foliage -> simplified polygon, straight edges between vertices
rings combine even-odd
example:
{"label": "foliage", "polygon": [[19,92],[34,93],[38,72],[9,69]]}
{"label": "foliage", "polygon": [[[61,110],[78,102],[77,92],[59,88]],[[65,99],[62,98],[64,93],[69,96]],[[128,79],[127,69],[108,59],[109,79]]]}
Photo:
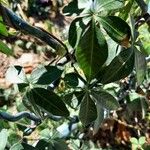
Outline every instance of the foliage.
{"label": "foliage", "polygon": [[[133,147],[133,149],[142,148],[146,142],[146,138],[138,135],[139,128],[129,126],[131,128],[136,129],[138,128],[137,135],[140,139],[133,138],[131,134],[129,135],[127,131],[128,124],[125,126],[126,122],[131,122],[132,118],[140,120],[142,115],[142,119],[146,119],[146,115],[148,111],[149,99],[148,90],[149,92],[149,65],[146,60],[149,54],[148,40],[148,36],[143,35],[145,28],[138,29],[140,25],[139,20],[135,21],[137,16],[136,12],[140,13],[139,4],[137,10],[136,7],[139,1],[125,0],[73,0],[63,7],[63,14],[74,17],[69,27],[67,43],[63,42],[53,35],[39,28],[30,25],[1,4],[2,8],[0,22],[0,34],[5,37],[10,36],[9,30],[8,32],[6,25],[20,31],[31,35],[38,38],[48,44],[51,48],[55,50],[56,54],[61,54],[59,58],[52,62],[48,65],[44,64],[33,70],[30,74],[26,74],[23,67],[18,65],[14,66],[10,66],[6,73],[6,80],[16,86],[18,90],[16,93],[20,96],[22,108],[20,111],[29,110],[41,119],[42,123],[35,123],[35,127],[37,127],[41,135],[35,146],[21,139],[18,133],[19,142],[15,141],[11,142],[8,136],[7,130],[3,129],[0,133],[0,138],[3,137],[2,147],[12,147],[9,149],[47,149],[66,149],[70,145],[75,149],[79,149],[79,146],[71,144],[71,136],[78,139],[80,138],[73,133],[74,127],[77,131],[77,120],[72,119],[72,113],[78,116],[80,123],[78,129],[92,127],[93,142],[99,133],[105,120],[110,119],[117,122],[118,126],[116,136],[120,136],[126,142],[130,142],[129,148]],[[67,129],[62,133],[57,127],[57,132],[48,129],[50,125],[54,128],[58,125],[53,123],[49,118],[55,120],[59,119],[65,122],[67,118],[71,122],[71,126],[62,125],[62,128]],[[12,50],[0,39],[0,51],[8,55],[13,55]],[[25,126],[19,124],[12,127],[16,130],[24,131]],[[98,145],[89,142],[89,147],[98,147]],[[100,148],[113,148],[113,144],[108,146],[103,146]],[[69,127],[70,132],[65,137],[60,134],[66,134]],[[122,132],[126,132],[126,140],[122,136]],[[120,119],[125,122],[124,124],[116,121]],[[64,141],[68,139],[70,140],[68,145]],[[30,130],[25,133],[30,135]],[[7,123],[11,130],[11,124]],[[35,130],[30,128],[32,133]],[[29,123],[26,119],[24,123]],[[122,110],[124,115],[119,111]],[[129,16],[128,12],[132,13]],[[31,2],[30,8],[33,4]],[[6,128],[5,125],[1,127]],[[8,24],[9,21],[12,25]],[[133,14],[134,18],[131,17]]]}

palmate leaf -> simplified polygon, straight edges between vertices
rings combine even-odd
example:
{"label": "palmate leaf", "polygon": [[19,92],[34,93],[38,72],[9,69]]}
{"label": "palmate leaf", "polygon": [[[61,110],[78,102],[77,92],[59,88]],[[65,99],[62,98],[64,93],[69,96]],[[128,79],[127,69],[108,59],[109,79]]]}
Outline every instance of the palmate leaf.
{"label": "palmate leaf", "polygon": [[100,25],[101,23],[103,27],[106,31],[109,36],[116,42],[125,47],[129,47],[130,43],[129,45],[129,41],[131,33],[129,25],[123,20],[121,18],[114,16],[109,16],[105,17],[99,17],[98,22],[99,20]]}
{"label": "palmate leaf", "polygon": [[75,87],[78,86],[79,82],[78,77],[76,73],[69,73],[65,75],[64,79],[65,83],[71,87]]}
{"label": "palmate leaf", "polygon": [[97,117],[97,113],[96,106],[94,102],[91,98],[89,93],[86,93],[83,98],[80,106],[79,117],[79,118],[84,126],[88,125],[90,123],[96,119]]}
{"label": "palmate leaf", "polygon": [[118,102],[112,95],[105,91],[94,91],[93,90],[92,95],[96,101],[98,101],[101,105],[101,107],[106,109],[109,110],[115,110],[119,107],[119,103]]}
{"label": "palmate leaf", "polygon": [[69,39],[69,43],[74,49],[78,44],[82,33],[86,27],[87,26],[83,23],[82,18],[77,18],[73,20],[70,26],[69,31],[69,36],[68,41]]}
{"label": "palmate leaf", "polygon": [[119,53],[119,55],[115,57],[109,65],[105,68],[103,72],[103,76],[100,82],[104,84],[116,81],[121,79],[124,78],[130,74],[133,69],[134,65],[134,53],[132,49],[130,48],[123,50]]}
{"label": "palmate leaf", "polygon": [[93,24],[95,23],[90,23],[84,34],[81,38],[79,43],[76,49],[76,53],[75,53],[77,61],[79,64],[79,65],[83,71],[88,81],[92,80],[94,78],[101,68],[101,67],[105,62],[107,58],[108,54],[108,50],[106,41],[103,35],[99,29]]}
{"label": "palmate leaf", "polygon": [[122,0],[95,0],[95,7],[97,8],[94,8],[98,11],[97,12],[105,11],[106,10],[107,11],[117,9],[123,7],[124,1]]}
{"label": "palmate leaf", "polygon": [[137,50],[136,46],[134,49],[135,55],[135,67],[136,71],[137,85],[143,84],[142,83],[145,77],[146,73],[146,57],[145,59],[146,56],[138,50]]}
{"label": "palmate leaf", "polygon": [[41,88],[35,88],[28,92],[29,95],[32,95],[32,97],[34,100],[36,104],[37,105],[39,106],[48,112],[54,115],[59,116],[65,116],[65,117],[69,116],[69,112],[66,107],[65,105],[58,95],[57,96],[54,92],[46,90],[47,89]]}
{"label": "palmate leaf", "polygon": [[79,8],[78,5],[78,1],[76,0],[72,0],[68,5],[64,7],[63,12],[66,16],[70,16],[74,14],[79,15],[83,10],[83,8]]}
{"label": "palmate leaf", "polygon": [[58,69],[56,66],[44,66],[40,67],[34,70],[31,75],[30,80],[30,82],[34,84],[45,85],[51,84],[52,82],[58,79],[61,75],[63,71],[63,70]]}
{"label": "palmate leaf", "polygon": [[24,83],[28,83],[27,78],[23,69],[21,66],[13,66],[9,67],[9,69],[7,71],[5,76],[7,81],[11,82],[9,83],[17,84]]}

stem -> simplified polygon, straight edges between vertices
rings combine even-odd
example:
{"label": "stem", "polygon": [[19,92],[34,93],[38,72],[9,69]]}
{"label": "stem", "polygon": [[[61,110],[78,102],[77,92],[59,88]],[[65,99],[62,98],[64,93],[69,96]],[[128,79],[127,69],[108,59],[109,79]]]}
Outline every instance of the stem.
{"label": "stem", "polygon": [[144,0],[135,0],[138,5],[142,11],[143,16],[145,20],[145,21],[148,25],[150,28],[150,14],[148,12],[148,7]]}
{"label": "stem", "polygon": [[147,4],[143,1],[145,0],[135,0],[141,9],[143,14],[147,13],[148,9],[148,7]]}

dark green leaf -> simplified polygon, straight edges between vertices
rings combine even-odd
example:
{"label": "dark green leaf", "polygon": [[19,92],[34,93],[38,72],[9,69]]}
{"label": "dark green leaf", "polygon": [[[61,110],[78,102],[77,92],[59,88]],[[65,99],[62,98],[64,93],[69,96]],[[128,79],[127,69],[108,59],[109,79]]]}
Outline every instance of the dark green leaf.
{"label": "dark green leaf", "polygon": [[72,0],[68,5],[64,7],[63,12],[65,15],[70,16],[74,14],[78,15],[83,11],[83,7],[81,10],[78,6],[78,1],[76,0]]}
{"label": "dark green leaf", "polygon": [[53,143],[54,146],[52,147],[56,150],[67,150],[68,148],[67,144],[62,140],[57,139],[59,140],[54,140]]}
{"label": "dark green leaf", "polygon": [[60,78],[61,75],[63,71],[59,69],[55,66],[46,66],[38,68],[32,72],[30,79],[31,83],[43,85],[51,84],[51,83],[59,78]]}
{"label": "dark green leaf", "polygon": [[82,100],[85,93],[83,92],[85,91],[73,91],[73,92],[66,94],[63,96],[63,101],[69,106],[74,109],[78,107]]}
{"label": "dark green leaf", "polygon": [[69,39],[69,44],[74,48],[78,45],[79,41],[83,31],[84,31],[85,27],[86,27],[82,21],[82,18],[77,18],[73,20],[69,28],[69,37],[68,41]]}
{"label": "dark green leaf", "polygon": [[38,150],[38,149],[26,143],[22,143],[22,145],[24,149],[25,150]]}
{"label": "dark green leaf", "polygon": [[134,65],[134,54],[132,49],[131,48],[127,48],[129,49],[122,50],[119,55],[114,58],[110,64],[111,65],[108,65],[105,69],[102,80],[101,79],[101,83],[105,84],[108,83],[116,81],[126,77],[127,76],[132,72]]}
{"label": "dark green leaf", "polygon": [[74,105],[72,104],[73,94],[74,93],[67,93],[69,94],[65,94],[63,97],[63,101],[70,107],[74,109]]}
{"label": "dark green leaf", "polygon": [[44,140],[39,140],[36,146],[37,149],[40,150],[45,150],[47,148],[45,147],[49,147],[49,143]]}
{"label": "dark green leaf", "polygon": [[0,40],[0,52],[1,52],[7,55],[13,55],[13,53],[12,49],[11,49],[4,43]]}
{"label": "dark green leaf", "polygon": [[78,101],[78,106],[80,104],[84,96],[85,92],[83,91],[75,91],[74,94]]}
{"label": "dark green leaf", "polygon": [[8,137],[8,133],[6,129],[2,129],[4,130],[1,130],[0,135],[0,150],[4,150],[6,146]]}
{"label": "dark green leaf", "polygon": [[32,112],[34,112],[37,116],[41,117],[41,115],[42,117],[41,112],[38,106],[37,106],[33,97],[33,94],[32,93],[27,91],[25,95],[24,96],[22,101],[25,107]]}
{"label": "dark green leaf", "polygon": [[22,92],[26,90],[26,86],[27,87],[30,85],[26,83],[20,83],[19,85],[18,83],[18,88],[20,92]]}
{"label": "dark green leaf", "polygon": [[106,31],[109,36],[115,41],[121,45],[127,47],[129,46],[129,41],[131,33],[129,25],[123,20],[121,18],[114,16],[108,16],[106,17],[99,17],[98,22],[99,20],[100,25],[101,23],[103,27]]}
{"label": "dark green leaf", "polygon": [[65,75],[64,79],[65,83],[72,87],[74,87],[78,86],[79,82],[78,77],[76,73],[69,73]]}
{"label": "dark green leaf", "polygon": [[108,54],[107,44],[105,39],[103,35],[99,29],[93,24],[95,23],[91,23],[89,27],[87,29],[85,33],[81,39],[77,47],[76,51],[76,55],[77,61],[79,64],[79,65],[83,71],[88,80],[89,81],[94,78],[99,71],[100,71],[101,67],[105,62],[107,58]]}
{"label": "dark green leaf", "polygon": [[9,68],[6,73],[6,80],[10,82],[10,83],[14,83],[18,84],[23,83],[28,83],[25,73],[22,67],[20,66],[13,66],[9,67]]}
{"label": "dark green leaf", "polygon": [[57,96],[54,92],[46,90],[47,89],[39,88],[35,88],[33,89],[28,93],[31,93],[33,96],[33,98],[36,104],[45,110],[54,115],[59,116],[65,116],[65,117],[69,116],[69,112],[66,107],[65,105],[58,95]]}
{"label": "dark green leaf", "polygon": [[6,36],[8,36],[8,33],[6,27],[3,23],[3,20],[1,16],[0,17],[0,34]]}
{"label": "dark green leaf", "polygon": [[135,68],[136,70],[137,84],[139,87],[140,83],[141,85],[145,77],[146,73],[146,56],[138,50],[137,50],[136,46],[134,49],[135,55]]}
{"label": "dark green leaf", "polygon": [[116,9],[123,7],[123,5],[124,1],[122,0],[95,0],[95,5],[96,9],[95,7],[97,13],[98,12],[113,10]]}
{"label": "dark green leaf", "polygon": [[100,105],[101,103],[101,107],[106,109],[109,110],[115,110],[119,107],[119,103],[118,102],[112,95],[105,91],[93,91],[92,95],[95,99],[95,100],[99,102]]}
{"label": "dark green leaf", "polygon": [[79,114],[79,118],[84,126],[88,125],[92,122],[97,118],[97,113],[96,106],[94,102],[91,98],[89,94],[90,93],[86,93],[83,98],[82,102],[81,103]]}

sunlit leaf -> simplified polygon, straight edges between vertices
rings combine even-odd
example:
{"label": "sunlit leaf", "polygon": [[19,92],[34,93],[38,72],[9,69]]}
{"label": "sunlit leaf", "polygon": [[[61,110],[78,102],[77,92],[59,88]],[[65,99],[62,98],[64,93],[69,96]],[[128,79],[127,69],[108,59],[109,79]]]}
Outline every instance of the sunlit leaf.
{"label": "sunlit leaf", "polygon": [[8,133],[6,129],[2,129],[4,130],[1,130],[0,135],[0,150],[4,150],[6,146],[8,137]]}
{"label": "sunlit leaf", "polygon": [[18,84],[23,83],[28,83],[27,78],[23,69],[21,66],[13,66],[9,67],[9,68],[6,73],[6,80],[10,82],[10,83],[14,83]]}
{"label": "sunlit leaf", "polygon": [[81,39],[77,47],[76,52],[76,58],[79,65],[83,71],[85,75],[86,76],[88,81],[89,81],[94,78],[101,68],[101,67],[105,62],[107,58],[108,54],[107,44],[105,39],[103,35],[99,29],[95,25],[91,23],[88,28],[87,28],[85,33]]}
{"label": "sunlit leaf", "polygon": [[0,34],[6,36],[8,36],[8,33],[6,27],[3,22],[2,16],[0,16]]}
{"label": "sunlit leaf", "polygon": [[12,49],[11,49],[4,43],[0,40],[0,52],[1,52],[7,55],[13,55],[13,53]]}
{"label": "sunlit leaf", "polygon": [[95,5],[97,12],[99,12],[107,10],[108,12],[108,10],[112,10],[117,9],[123,7],[124,1],[122,0],[95,0]]}
{"label": "sunlit leaf", "polygon": [[121,45],[125,47],[129,47],[130,43],[129,45],[129,41],[131,33],[129,25],[123,20],[121,18],[114,16],[108,16],[106,17],[99,17],[98,22],[99,20],[100,25],[101,23],[103,27],[106,31],[109,36],[115,41]]}
{"label": "sunlit leaf", "polygon": [[45,85],[49,84],[58,79],[61,75],[63,71],[59,69],[55,66],[42,66],[44,67],[40,67],[34,70],[31,75],[30,80],[30,82],[36,84]]}
{"label": "sunlit leaf", "polygon": [[134,53],[132,49],[130,48],[123,50],[119,53],[119,55],[115,57],[112,61],[105,69],[103,73],[103,76],[100,82],[104,84],[116,81],[121,79],[124,78],[130,74],[133,69],[134,65]]}
{"label": "sunlit leaf", "polygon": [[82,18],[75,18],[77,19],[73,20],[69,28],[69,36],[68,41],[69,39],[69,44],[74,48],[78,45],[81,35],[84,30],[86,26],[84,24],[82,20]]}

